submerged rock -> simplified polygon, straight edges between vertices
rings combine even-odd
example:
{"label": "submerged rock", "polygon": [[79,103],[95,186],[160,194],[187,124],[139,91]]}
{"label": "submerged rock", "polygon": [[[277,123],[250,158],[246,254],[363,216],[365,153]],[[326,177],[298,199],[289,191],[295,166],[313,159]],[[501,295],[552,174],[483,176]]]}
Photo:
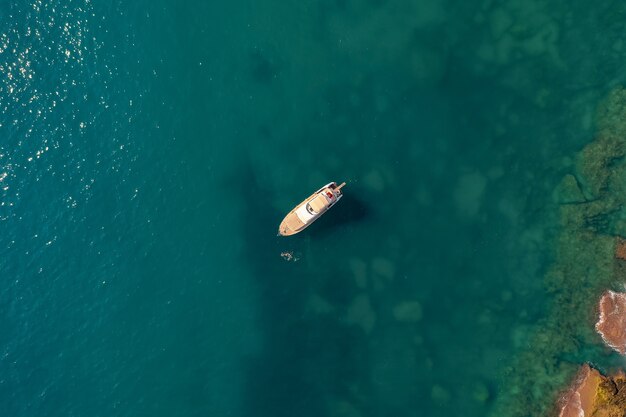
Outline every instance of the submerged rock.
{"label": "submerged rock", "polygon": [[454,200],[456,204],[458,212],[463,215],[469,217],[475,216],[479,211],[482,205],[484,195],[487,184],[487,178],[480,173],[475,172],[466,174],[460,177],[453,193]]}
{"label": "submerged rock", "polygon": [[347,310],[346,321],[348,324],[355,325],[361,328],[368,336],[373,329],[376,322],[376,314],[371,305],[369,297],[365,294],[358,294],[353,300]]}
{"label": "submerged rock", "polygon": [[575,379],[570,388],[562,398],[559,403],[559,417],[623,417],[626,412],[626,375],[622,372],[610,377],[603,376],[600,372],[585,363],[579,371]]}
{"label": "submerged rock", "polygon": [[580,153],[576,166],[586,195],[596,198],[605,198],[611,181],[618,182],[620,175],[615,172],[616,162],[622,159],[626,153],[626,142],[623,135],[626,130],[626,123],[623,118],[626,111],[626,90],[620,87],[612,91],[605,102],[601,104],[598,113],[598,135],[595,140],[586,146]]}
{"label": "submerged rock", "polygon": [[372,271],[376,274],[380,276],[389,281],[393,280],[395,273],[395,267],[394,263],[389,260],[385,258],[379,257],[375,257],[371,263]]}
{"label": "submerged rock", "polygon": [[385,181],[381,173],[377,170],[373,170],[363,177],[363,180],[366,186],[374,191],[378,192],[382,192],[385,188]]}
{"label": "submerged rock", "polygon": [[[553,264],[547,269],[544,280],[546,288],[552,295],[551,305],[545,317],[539,320],[523,340],[514,362],[505,372],[508,390],[495,398],[491,416],[498,417],[505,415],[511,417],[548,416],[555,401],[550,398],[579,368],[566,358],[578,357],[586,352],[587,347],[598,343],[587,314],[598,305],[598,299],[589,296],[626,281],[626,267],[616,258],[616,235],[626,236],[626,228],[622,208],[626,206],[626,107],[626,89],[619,87],[612,91],[604,102],[599,106],[596,138],[576,156],[573,177],[566,177],[556,195],[567,196],[561,203],[580,198],[576,189],[580,190],[586,201],[573,204],[559,204],[558,209],[561,226],[554,238],[555,256]],[[567,414],[572,405],[563,411],[562,417],[584,415],[574,409]],[[569,395],[574,403],[584,399],[579,393]],[[613,416],[609,414],[597,413],[592,416]],[[611,311],[609,304],[604,307]]]}
{"label": "submerged rock", "polygon": [[306,305],[306,311],[316,315],[322,315],[331,313],[334,311],[334,307],[326,300],[317,294],[311,294],[308,299]]}
{"label": "submerged rock", "polygon": [[599,316],[595,328],[602,337],[605,343],[610,347],[624,356],[626,353],[626,293],[617,293],[609,290],[604,293],[601,298],[599,304]]}
{"label": "submerged rock", "polygon": [[554,193],[554,197],[555,201],[559,204],[564,204],[581,203],[586,201],[578,182],[574,176],[570,174],[565,176],[557,187]]}
{"label": "submerged rock", "polygon": [[626,260],[626,240],[623,239],[618,237],[616,242],[615,251],[615,258],[617,259]]}
{"label": "submerged rock", "polygon": [[434,385],[431,390],[431,398],[434,403],[439,404],[445,404],[449,402],[451,398],[449,391],[443,387],[439,385]]}
{"label": "submerged rock", "polygon": [[360,411],[351,403],[345,400],[341,400],[337,401],[332,401],[330,408],[330,413],[331,417],[361,417],[362,415]]}
{"label": "submerged rock", "polygon": [[422,318],[422,308],[420,303],[416,301],[411,301],[407,302],[403,302],[397,305],[393,309],[393,315],[396,320],[403,322],[419,322]]}
{"label": "submerged rock", "polygon": [[376,290],[381,290],[385,288],[393,279],[395,275],[395,267],[394,263],[389,260],[385,258],[379,257],[375,257],[371,262],[372,280],[373,288]]}
{"label": "submerged rock", "polygon": [[482,404],[487,402],[489,400],[490,396],[489,390],[487,386],[484,384],[479,382],[473,387],[472,392],[472,398],[477,402]]}
{"label": "submerged rock", "polygon": [[354,278],[356,286],[360,289],[365,289],[367,286],[367,264],[362,259],[355,258],[350,259],[348,264]]}

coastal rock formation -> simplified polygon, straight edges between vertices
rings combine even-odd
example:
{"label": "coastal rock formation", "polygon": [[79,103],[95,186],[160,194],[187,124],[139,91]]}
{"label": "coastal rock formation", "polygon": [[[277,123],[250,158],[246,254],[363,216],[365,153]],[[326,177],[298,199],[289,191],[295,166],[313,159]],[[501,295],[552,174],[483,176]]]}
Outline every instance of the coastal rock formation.
{"label": "coastal rock formation", "polygon": [[600,372],[585,363],[579,371],[575,379],[570,388],[562,398],[559,405],[559,417],[624,417],[626,414],[626,375],[622,372],[610,377],[603,376]]}
{"label": "coastal rock formation", "polygon": [[617,293],[609,290],[602,295],[599,305],[599,316],[595,328],[602,337],[606,344],[624,356],[626,353],[626,293]]}
{"label": "coastal rock formation", "polygon": [[[626,282],[626,267],[621,259],[623,248],[615,236],[626,236],[626,223],[623,209],[626,205],[626,162],[626,89],[619,87],[613,90],[598,108],[596,122],[597,130],[595,138],[577,154],[572,172],[566,175],[555,194],[561,226],[554,240],[555,256],[552,266],[547,270],[544,281],[547,290],[552,296],[551,306],[547,314],[525,338],[526,349],[522,349],[506,373],[509,391],[497,397],[490,415],[496,417],[505,415],[513,417],[549,416],[551,405],[545,401],[546,393],[557,393],[563,383],[576,374],[577,366],[563,357],[576,357],[583,354],[583,347],[596,345],[598,341],[594,333],[592,313],[598,302],[593,294],[600,294],[619,283]],[[625,406],[621,410],[622,414],[583,414],[587,416],[624,416]],[[569,415],[566,409],[560,416],[583,415],[572,410]],[[585,400],[579,393],[571,400]],[[610,312],[610,303],[604,307]]]}
{"label": "coastal rock formation", "polygon": [[591,415],[592,410],[597,396],[597,390],[602,380],[601,374],[596,370],[585,364],[581,369],[572,385],[566,394],[561,400],[559,417],[577,417]]}

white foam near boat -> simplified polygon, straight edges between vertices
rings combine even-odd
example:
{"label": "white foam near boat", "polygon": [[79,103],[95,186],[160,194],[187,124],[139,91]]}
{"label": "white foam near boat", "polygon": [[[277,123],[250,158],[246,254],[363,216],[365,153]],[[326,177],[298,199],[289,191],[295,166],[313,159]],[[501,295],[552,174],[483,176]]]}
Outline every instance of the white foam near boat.
{"label": "white foam near boat", "polygon": [[279,227],[278,235],[283,236],[287,236],[295,234],[303,230],[316,220],[342,198],[343,194],[341,188],[347,184],[345,182],[338,186],[335,182],[331,182],[322,187],[306,199],[299,204],[285,216]]}

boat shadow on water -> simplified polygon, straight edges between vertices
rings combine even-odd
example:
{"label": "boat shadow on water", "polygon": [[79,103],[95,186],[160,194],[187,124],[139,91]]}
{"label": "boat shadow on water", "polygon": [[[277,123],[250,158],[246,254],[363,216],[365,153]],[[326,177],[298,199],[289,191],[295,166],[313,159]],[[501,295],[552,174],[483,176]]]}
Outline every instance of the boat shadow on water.
{"label": "boat shadow on water", "polygon": [[323,236],[327,236],[337,230],[348,229],[348,230],[365,221],[372,216],[372,210],[364,201],[357,196],[359,190],[356,188],[348,188],[348,185],[341,200],[333,207],[313,224],[299,234],[305,236],[309,236],[315,239]]}

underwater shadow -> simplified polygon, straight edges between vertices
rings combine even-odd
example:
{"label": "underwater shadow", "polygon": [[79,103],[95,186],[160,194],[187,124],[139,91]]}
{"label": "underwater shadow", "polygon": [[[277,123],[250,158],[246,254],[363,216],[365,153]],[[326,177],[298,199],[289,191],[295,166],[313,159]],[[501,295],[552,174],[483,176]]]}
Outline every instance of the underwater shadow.
{"label": "underwater shadow", "polygon": [[373,209],[364,200],[359,197],[359,188],[351,188],[347,193],[345,190],[343,196],[339,202],[326,213],[305,230],[301,234],[314,238],[322,236],[326,236],[334,230],[338,229],[355,227],[358,224],[372,219],[373,215]]}
{"label": "underwater shadow", "polygon": [[[328,393],[342,391],[343,381],[352,379],[356,369],[357,329],[346,329],[334,315],[310,316],[307,312],[307,303],[312,293],[319,284],[316,265],[311,266],[307,259],[297,262],[288,262],[280,256],[286,246],[306,253],[308,247],[315,246],[314,239],[299,236],[295,239],[276,236],[277,228],[285,213],[279,213],[268,204],[260,204],[279,192],[258,180],[249,164],[244,170],[238,169],[235,180],[230,182],[232,188],[245,203],[242,212],[245,233],[243,255],[255,284],[258,302],[257,319],[264,342],[262,350],[244,361],[244,383],[242,395],[243,417],[318,417],[327,414]],[[340,215],[339,219],[334,219],[319,232],[367,217],[367,207],[359,200],[346,196],[345,213],[340,210],[332,214]],[[333,274],[326,279],[337,287],[342,287]]]}
{"label": "underwater shadow", "polygon": [[245,169],[238,171],[237,178],[239,198],[244,200],[243,219],[245,234],[243,251],[257,290],[258,308],[257,318],[264,341],[263,350],[256,355],[247,359],[242,401],[243,416],[267,417],[316,416],[324,414],[318,401],[319,395],[314,383],[308,380],[307,357],[312,356],[307,326],[299,322],[307,293],[307,281],[294,276],[294,270],[304,266],[299,263],[287,262],[280,258],[285,238],[276,236],[278,226],[284,214],[276,212],[269,204],[259,204],[264,201],[269,201],[276,191],[258,181],[249,163]]}

